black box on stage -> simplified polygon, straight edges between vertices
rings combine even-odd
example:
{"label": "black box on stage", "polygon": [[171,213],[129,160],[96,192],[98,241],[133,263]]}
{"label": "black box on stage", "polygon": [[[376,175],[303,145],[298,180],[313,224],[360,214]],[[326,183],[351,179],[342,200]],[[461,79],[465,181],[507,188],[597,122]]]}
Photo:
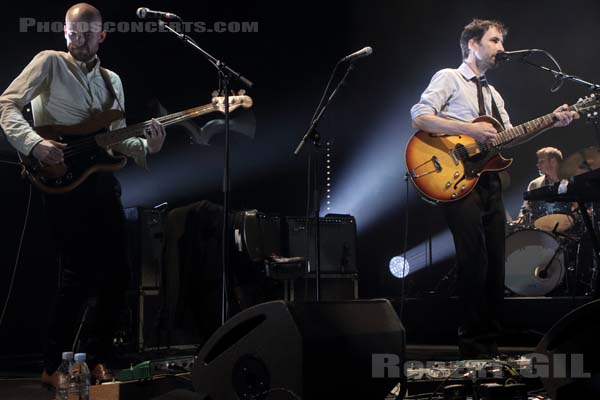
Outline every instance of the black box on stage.
{"label": "black box on stage", "polygon": [[155,289],[160,287],[162,264],[162,246],[164,238],[164,214],[161,210],[138,207],[124,208],[127,223],[128,239],[128,246],[133,276],[132,286],[141,289]]}
{"label": "black box on stage", "polygon": [[[325,273],[357,273],[357,236],[356,223],[354,217],[349,215],[330,214],[319,219],[320,237],[320,251],[321,271]],[[315,248],[314,249],[315,235],[314,220],[306,217],[286,217],[288,255],[292,257],[306,257],[310,260],[308,272],[314,272]]]}
{"label": "black box on stage", "polygon": [[281,216],[274,214],[268,214],[254,210],[237,212],[233,217],[234,237],[234,243],[235,247],[238,252],[245,252],[252,261],[261,263],[266,259],[272,256],[282,256],[282,241]]}
{"label": "black box on stage", "polygon": [[162,260],[162,250],[164,238],[164,212],[153,208],[132,207],[124,209],[127,226],[129,254],[132,272],[132,280],[131,285],[132,292],[128,301],[130,310],[128,325],[131,343],[136,350],[157,346],[160,342],[165,343],[164,338],[161,342],[159,335],[158,320],[161,303],[159,292],[161,284]]}
{"label": "black box on stage", "polygon": [[[346,274],[325,273],[320,275],[321,299],[326,300],[354,300],[358,299],[358,274]],[[314,301],[316,296],[316,282],[314,273],[308,273],[302,277],[293,281],[292,284],[293,291],[290,292],[290,301]]]}

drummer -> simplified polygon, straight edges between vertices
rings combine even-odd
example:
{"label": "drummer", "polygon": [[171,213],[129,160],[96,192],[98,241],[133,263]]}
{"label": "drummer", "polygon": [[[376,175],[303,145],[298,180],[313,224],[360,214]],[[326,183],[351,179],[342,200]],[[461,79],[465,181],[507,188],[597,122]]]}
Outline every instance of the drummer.
{"label": "drummer", "polygon": [[[573,220],[565,216],[573,210],[569,203],[549,203],[540,201],[530,202],[525,200],[521,208],[517,221],[519,224],[530,225],[533,221],[535,226],[542,229],[551,231],[556,228],[560,232],[570,229]],[[532,180],[527,187],[527,191],[539,188],[546,185],[552,185],[559,181],[559,169],[563,159],[562,152],[556,148],[552,147],[546,147],[539,149],[536,153],[537,159],[536,166],[539,172],[540,176]],[[562,218],[549,218],[539,219],[551,215],[562,216]],[[561,222],[559,226],[555,226],[557,222]]]}

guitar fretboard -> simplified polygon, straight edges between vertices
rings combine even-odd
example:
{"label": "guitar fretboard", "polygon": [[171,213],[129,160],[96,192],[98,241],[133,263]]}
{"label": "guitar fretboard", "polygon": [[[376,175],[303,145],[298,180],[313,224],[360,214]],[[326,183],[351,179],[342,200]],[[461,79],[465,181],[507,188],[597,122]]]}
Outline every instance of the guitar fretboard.
{"label": "guitar fretboard", "polygon": [[[95,137],[96,143],[100,146],[107,147],[132,137],[142,136],[147,128],[151,125],[151,121],[146,121],[141,123],[140,123],[116,130],[100,134]],[[219,110],[214,104],[209,104],[201,106],[156,118],[164,127],[174,124],[212,112]]]}
{"label": "guitar fretboard", "polygon": [[543,116],[511,128],[505,130],[499,133],[492,141],[492,146],[501,146],[518,138],[541,131],[551,126],[556,122],[552,113]]}

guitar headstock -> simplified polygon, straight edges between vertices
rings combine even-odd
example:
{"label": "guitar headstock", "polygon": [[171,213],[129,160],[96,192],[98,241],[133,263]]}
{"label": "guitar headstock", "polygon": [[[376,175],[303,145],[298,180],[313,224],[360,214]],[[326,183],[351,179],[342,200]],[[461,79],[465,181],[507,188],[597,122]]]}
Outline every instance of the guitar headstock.
{"label": "guitar headstock", "polygon": [[599,114],[598,112],[600,109],[600,96],[596,94],[592,94],[580,99],[572,106],[574,111],[578,112],[581,116],[585,116],[589,119],[593,119],[598,118]]}
{"label": "guitar headstock", "polygon": [[[231,112],[240,107],[246,108],[250,108],[253,104],[253,100],[248,96],[244,94],[244,91],[240,91],[237,95],[229,95],[229,111]],[[225,96],[213,96],[211,103],[217,110],[223,113],[225,112]]]}

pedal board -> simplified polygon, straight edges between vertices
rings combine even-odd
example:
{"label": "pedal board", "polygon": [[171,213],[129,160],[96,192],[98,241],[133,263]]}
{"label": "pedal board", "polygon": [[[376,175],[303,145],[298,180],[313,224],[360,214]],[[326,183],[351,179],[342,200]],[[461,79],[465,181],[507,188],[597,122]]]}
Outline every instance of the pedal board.
{"label": "pedal board", "polygon": [[528,390],[541,388],[541,381],[529,379],[532,367],[531,360],[520,358],[504,361],[491,359],[485,360],[445,361],[433,362],[409,361],[406,365],[407,388],[410,395],[417,395],[421,393],[436,393],[444,398],[455,399],[472,398],[482,400],[527,399]]}
{"label": "pedal board", "polygon": [[123,382],[145,379],[161,375],[172,375],[191,372],[194,360],[194,356],[182,356],[180,357],[173,357],[161,359],[145,361],[129,368],[120,371],[117,376],[117,380]]}

